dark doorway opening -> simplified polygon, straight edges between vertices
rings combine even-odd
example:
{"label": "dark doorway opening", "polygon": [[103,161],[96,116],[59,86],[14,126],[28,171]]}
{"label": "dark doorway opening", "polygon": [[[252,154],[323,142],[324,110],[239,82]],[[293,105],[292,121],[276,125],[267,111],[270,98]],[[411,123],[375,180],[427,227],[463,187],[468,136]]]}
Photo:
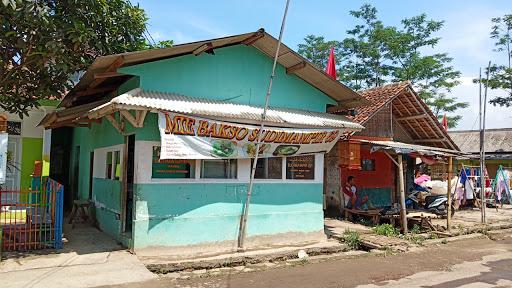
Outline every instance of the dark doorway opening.
{"label": "dark doorway opening", "polygon": [[93,182],[94,174],[93,176],[94,166],[94,151],[93,151],[91,152],[90,153],[89,178],[89,184],[88,199],[91,200],[92,200],[93,196]]}
{"label": "dark doorway opening", "polygon": [[73,136],[73,128],[67,127],[62,127],[60,128],[52,129],[51,141],[50,164],[50,178],[64,185],[64,208],[65,212],[70,212],[73,204],[73,197],[71,189],[70,170],[71,147]]}
{"label": "dark doorway opening", "polygon": [[80,146],[76,146],[73,150],[72,168],[71,173],[72,174],[70,178],[71,183],[72,201],[79,199],[79,188],[80,166]]}
{"label": "dark doorway opening", "polygon": [[124,231],[129,234],[132,232],[133,214],[133,198],[134,176],[134,167],[135,145],[135,135],[130,135],[125,138],[125,142],[127,150],[126,167],[126,190],[125,213],[125,224]]}

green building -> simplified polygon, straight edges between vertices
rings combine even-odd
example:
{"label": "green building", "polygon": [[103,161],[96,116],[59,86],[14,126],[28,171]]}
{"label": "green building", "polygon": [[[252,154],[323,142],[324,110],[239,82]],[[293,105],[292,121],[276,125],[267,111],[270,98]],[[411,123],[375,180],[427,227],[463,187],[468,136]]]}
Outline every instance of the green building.
{"label": "green building", "polygon": [[[51,170],[52,178],[67,185],[66,196],[69,209],[70,199],[90,199],[99,228],[136,252],[155,251],[177,254],[230,250],[236,247],[240,220],[246,198],[251,168],[251,158],[255,152],[246,132],[258,127],[273,61],[277,40],[262,30],[250,33],[179,45],[169,48],[98,57],[76,86],[62,101],[60,110],[47,116],[42,123],[48,128],[53,128]],[[363,103],[361,96],[321,71],[285,45],[281,49],[266,123],[271,143],[259,150],[265,156],[258,161],[247,227],[247,247],[272,244],[290,244],[324,239],[323,206],[324,154],[343,132],[361,130],[362,126],[340,116],[325,113],[328,106],[336,106],[340,109],[350,109]],[[187,151],[173,151],[171,145],[178,145],[173,141],[188,141]],[[211,135],[205,138],[181,136],[191,131]],[[202,153],[205,148],[212,148],[216,156]],[[291,138],[278,141],[278,134]],[[280,145],[274,143],[296,143],[292,145]],[[173,139],[163,143],[167,136]]]}

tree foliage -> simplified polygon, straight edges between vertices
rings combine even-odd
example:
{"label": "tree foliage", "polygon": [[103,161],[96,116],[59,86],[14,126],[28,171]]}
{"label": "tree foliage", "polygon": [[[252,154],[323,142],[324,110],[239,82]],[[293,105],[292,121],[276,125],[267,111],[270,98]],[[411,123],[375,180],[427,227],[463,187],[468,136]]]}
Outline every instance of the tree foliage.
{"label": "tree foliage", "polygon": [[[493,98],[490,102],[495,105],[505,106],[509,107],[512,106],[512,68],[511,64],[512,60],[512,14],[508,14],[501,17],[493,18],[492,21],[493,25],[490,34],[491,38],[495,40],[495,47],[494,51],[505,54],[506,59],[504,64],[493,64],[489,69],[489,82],[482,80],[482,85],[487,85],[491,89],[502,89],[507,93],[506,96]],[[476,79],[475,82],[479,82]]]}
{"label": "tree foliage", "polygon": [[137,6],[133,6],[126,0],[8,0],[3,0],[0,4],[0,108],[12,113],[16,113],[21,116],[33,107],[37,107],[39,100],[60,96],[71,88],[70,76],[79,71],[85,70],[97,56],[171,45],[173,43],[167,41],[154,45],[149,45],[144,37],[147,17],[144,11]]}
{"label": "tree foliage", "polygon": [[[341,44],[337,41],[325,41],[324,37],[312,35],[307,35],[304,39],[305,44],[298,44],[298,52],[318,67],[323,70],[325,70],[331,47],[334,47],[334,52],[339,55],[341,47]],[[336,64],[340,66],[340,57],[336,57]]]}
{"label": "tree foliage", "polygon": [[[423,14],[402,20],[400,27],[386,26],[378,17],[378,9],[365,3],[359,10],[350,12],[357,22],[354,28],[347,30],[348,37],[341,41],[337,60],[342,63],[338,71],[339,80],[356,90],[366,89],[381,86],[387,83],[407,80],[412,82],[422,98],[432,109],[435,115],[440,118],[445,113],[454,113],[458,109],[467,107],[468,103],[458,102],[456,98],[448,96],[452,88],[459,84],[460,73],[451,64],[453,59],[446,53],[427,54],[428,48],[434,48],[439,42],[440,38],[434,35],[443,27],[443,22],[428,19],[427,15]],[[299,53],[311,60],[310,55],[301,51],[315,51],[315,55],[325,56],[330,46],[325,43],[339,43],[333,40],[327,42],[322,37],[310,35],[305,39],[323,39],[322,46],[311,40],[299,45]],[[455,127],[461,117],[457,115],[449,117],[449,127]],[[323,69],[328,56],[322,59],[315,58],[313,62]]]}

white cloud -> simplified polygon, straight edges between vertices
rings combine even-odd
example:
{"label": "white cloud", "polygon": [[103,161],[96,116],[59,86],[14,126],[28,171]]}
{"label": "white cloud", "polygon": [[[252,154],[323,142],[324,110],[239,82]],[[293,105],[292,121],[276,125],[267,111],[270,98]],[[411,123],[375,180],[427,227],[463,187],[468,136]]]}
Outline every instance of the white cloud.
{"label": "white cloud", "polygon": [[196,17],[187,17],[188,19],[187,24],[191,26],[204,33],[214,37],[220,37],[228,35],[228,32],[220,28],[216,25],[204,19]]}
{"label": "white cloud", "polygon": [[477,74],[479,67],[486,66],[489,60],[493,60],[502,55],[492,51],[494,47],[494,41],[490,38],[491,24],[491,18],[499,16],[504,12],[486,5],[480,5],[475,3],[475,5],[465,5],[458,10],[447,12],[442,18],[446,20],[444,26],[440,32],[441,39],[438,45],[433,49],[437,52],[446,52],[452,57],[454,57],[454,66],[464,74]]}

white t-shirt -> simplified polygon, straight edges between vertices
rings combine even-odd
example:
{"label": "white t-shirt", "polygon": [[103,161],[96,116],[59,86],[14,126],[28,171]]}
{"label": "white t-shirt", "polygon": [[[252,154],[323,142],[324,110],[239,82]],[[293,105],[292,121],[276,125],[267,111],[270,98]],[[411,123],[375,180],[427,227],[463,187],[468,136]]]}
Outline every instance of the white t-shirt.
{"label": "white t-shirt", "polygon": [[[344,199],[345,207],[347,207],[347,206],[350,201],[350,197],[346,194],[344,192]],[[350,187],[352,194],[355,195],[357,191],[356,185],[355,187],[354,185]],[[346,189],[346,188],[347,187],[343,188]]]}

